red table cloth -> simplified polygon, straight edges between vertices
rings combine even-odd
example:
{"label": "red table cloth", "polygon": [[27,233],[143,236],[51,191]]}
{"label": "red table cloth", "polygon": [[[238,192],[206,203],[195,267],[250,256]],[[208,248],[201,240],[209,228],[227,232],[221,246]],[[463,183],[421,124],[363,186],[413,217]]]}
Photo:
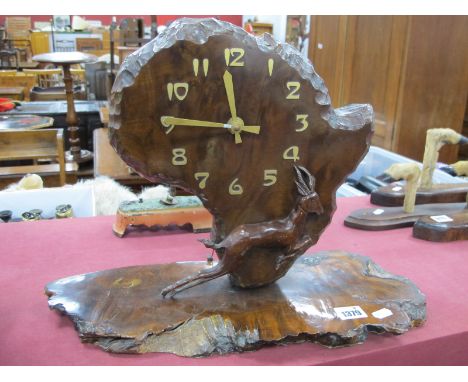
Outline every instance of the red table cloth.
{"label": "red table cloth", "polygon": [[343,220],[352,210],[369,206],[368,197],[338,198],[338,208],[331,223],[315,246],[308,250],[309,255],[315,251],[340,249],[370,257],[387,271],[410,278],[427,297],[427,322],[421,327],[415,328],[400,336],[371,334],[364,344],[349,347],[330,349],[314,343],[293,344],[286,346],[270,346],[257,351],[202,358],[184,358],[170,354],[154,353],[139,355],[109,354],[94,345],[81,343],[71,321],[48,308],[44,287],[48,282],[68,276],[118,267],[189,260],[205,260],[208,252],[196,239],[208,236],[204,234],[174,232],[134,232],[123,238],[115,237],[112,231],[113,217],[101,217],[0,224],[0,365],[435,365],[468,365],[468,242],[435,243],[419,240],[412,237],[410,228],[378,232],[367,232],[344,227]]}

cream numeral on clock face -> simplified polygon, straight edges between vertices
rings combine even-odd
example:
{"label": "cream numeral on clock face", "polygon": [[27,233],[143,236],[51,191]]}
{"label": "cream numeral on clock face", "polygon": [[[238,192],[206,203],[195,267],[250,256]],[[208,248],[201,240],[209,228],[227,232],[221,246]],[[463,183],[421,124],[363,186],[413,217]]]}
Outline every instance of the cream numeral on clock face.
{"label": "cream numeral on clock face", "polygon": [[227,66],[240,67],[245,65],[244,61],[241,61],[245,53],[244,49],[240,48],[226,48],[224,52],[225,54],[225,58],[226,64]]}
{"label": "cream numeral on clock face", "polygon": [[[205,58],[202,62],[204,76],[206,77],[208,73],[209,65],[209,60]],[[199,68],[199,59],[195,58],[194,60],[193,58],[193,68],[195,76],[198,76]]]}
{"label": "cream numeral on clock face", "polygon": [[268,61],[268,67],[269,75],[271,78],[272,74],[274,65],[274,61],[271,57]]}
{"label": "cream numeral on clock face", "polygon": [[283,155],[283,159],[296,161],[300,159],[299,156],[299,150],[298,146],[291,146],[284,151]]}
{"label": "cream numeral on clock face", "polygon": [[194,174],[194,178],[200,183],[198,185],[200,189],[205,189],[207,180],[209,176],[209,173],[207,172],[198,172]]}
{"label": "cream numeral on clock face", "polygon": [[175,165],[186,165],[187,163],[187,157],[185,156],[186,152],[186,150],[182,148],[176,148],[172,150],[173,157],[172,160],[172,164]]}
{"label": "cream numeral on clock face", "polygon": [[243,193],[243,189],[241,185],[236,182],[238,182],[238,178],[235,178],[231,183],[229,186],[229,194],[232,195],[240,195]]}
{"label": "cream numeral on clock face", "polygon": [[277,181],[277,170],[275,169],[266,169],[268,170],[264,170],[264,181],[263,185],[266,186],[270,186],[276,183]]}
{"label": "cream numeral on clock face", "polygon": [[188,93],[189,87],[188,83],[168,83],[167,86],[168,97],[171,102],[174,96],[180,101],[184,100],[186,97]]}
{"label": "cream numeral on clock face", "polygon": [[300,115],[296,115],[296,121],[297,121],[301,122],[302,126],[300,128],[296,128],[295,131],[297,132],[301,132],[307,129],[308,125],[308,120],[307,122],[308,114],[298,114]]}
{"label": "cream numeral on clock face", "polygon": [[290,91],[286,98],[287,99],[299,99],[300,97],[299,90],[301,85],[300,82],[294,81],[289,81],[291,82],[287,82],[287,89]]}

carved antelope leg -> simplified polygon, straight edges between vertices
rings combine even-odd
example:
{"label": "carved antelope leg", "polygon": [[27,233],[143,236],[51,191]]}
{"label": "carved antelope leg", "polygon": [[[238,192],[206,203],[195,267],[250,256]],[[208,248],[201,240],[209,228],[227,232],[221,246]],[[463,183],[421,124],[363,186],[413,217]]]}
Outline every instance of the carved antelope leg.
{"label": "carved antelope leg", "polygon": [[297,243],[296,243],[294,247],[290,249],[287,255],[285,255],[278,257],[276,265],[276,269],[279,269],[282,264],[292,258],[296,258],[300,256],[305,253],[305,252],[313,243],[312,239],[308,236],[308,235],[304,237]]}
{"label": "carved antelope leg", "polygon": [[449,128],[436,128],[427,130],[424,156],[423,161],[423,167],[421,179],[421,187],[427,189],[432,187],[432,180],[439,152],[442,146],[448,143],[453,144],[464,144],[468,143],[468,138],[463,136],[460,134]]}
{"label": "carved antelope leg", "polygon": [[202,270],[195,274],[184,278],[168,286],[162,290],[161,295],[165,298],[167,294],[171,297],[180,292],[198,285],[222,276],[228,273],[228,272],[221,262],[212,268]]}
{"label": "carved antelope leg", "polygon": [[414,211],[415,202],[416,198],[416,194],[421,173],[419,166],[415,163],[396,163],[389,168],[385,172],[393,178],[398,180],[403,179],[407,180],[407,184],[405,194],[403,209],[406,213],[410,213]]}

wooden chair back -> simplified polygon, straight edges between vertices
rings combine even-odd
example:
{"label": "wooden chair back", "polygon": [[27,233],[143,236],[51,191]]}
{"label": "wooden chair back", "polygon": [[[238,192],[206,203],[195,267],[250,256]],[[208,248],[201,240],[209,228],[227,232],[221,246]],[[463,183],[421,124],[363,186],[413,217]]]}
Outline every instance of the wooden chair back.
{"label": "wooden chair back", "polygon": [[65,160],[63,134],[62,129],[45,129],[43,130],[29,130],[7,131],[0,131],[0,161],[32,160],[45,159],[53,159],[59,164],[54,167],[47,165],[36,164],[31,166],[4,166],[0,167],[0,176],[6,176],[16,174],[26,175],[28,173],[35,173],[40,174],[44,172],[53,172],[53,169],[60,174],[60,185],[65,185]]}
{"label": "wooden chair back", "polygon": [[101,50],[102,48],[102,40],[98,38],[76,38],[76,44],[77,50],[83,52],[87,52],[91,50]]}
{"label": "wooden chair back", "polygon": [[31,44],[31,40],[30,36],[32,27],[31,17],[10,16],[5,18],[5,25],[6,37],[10,43],[12,48],[16,48],[19,52],[24,58],[24,61],[30,61],[32,53]]}
{"label": "wooden chair back", "polygon": [[36,76],[36,81],[38,86],[44,88],[54,87],[63,85],[63,77],[62,70],[59,68],[55,69],[23,69],[23,73]]}
{"label": "wooden chair back", "polygon": [[0,77],[9,77],[16,76],[19,72],[15,70],[0,70]]}
{"label": "wooden chair back", "polygon": [[[22,73],[23,72],[17,72],[16,75],[11,75],[10,73],[0,74],[0,87],[22,87],[25,89],[24,96],[26,101],[30,101],[30,94],[33,87],[37,85],[37,79],[35,75]],[[7,72],[6,70],[1,72]]]}

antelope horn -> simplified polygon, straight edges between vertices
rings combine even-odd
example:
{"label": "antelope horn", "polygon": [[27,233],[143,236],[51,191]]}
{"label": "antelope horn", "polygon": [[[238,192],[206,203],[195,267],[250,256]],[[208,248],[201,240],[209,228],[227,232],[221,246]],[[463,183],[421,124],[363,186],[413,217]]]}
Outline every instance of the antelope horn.
{"label": "antelope horn", "polygon": [[294,166],[296,173],[297,182],[296,183],[306,194],[310,192],[310,191],[308,188],[307,184],[304,179],[303,171],[303,167],[294,165]]}
{"label": "antelope horn", "polygon": [[295,181],[298,191],[302,196],[304,196],[308,195],[308,191],[303,188],[301,184],[296,181]]}
{"label": "antelope horn", "polygon": [[314,192],[315,184],[315,178],[305,167],[301,166],[296,166],[295,164],[295,169],[297,173],[297,177],[308,192]]}

